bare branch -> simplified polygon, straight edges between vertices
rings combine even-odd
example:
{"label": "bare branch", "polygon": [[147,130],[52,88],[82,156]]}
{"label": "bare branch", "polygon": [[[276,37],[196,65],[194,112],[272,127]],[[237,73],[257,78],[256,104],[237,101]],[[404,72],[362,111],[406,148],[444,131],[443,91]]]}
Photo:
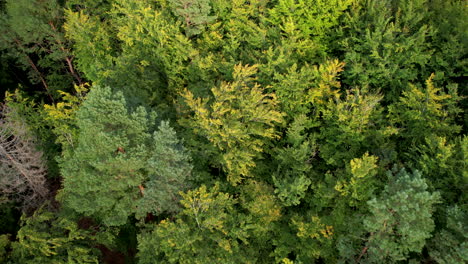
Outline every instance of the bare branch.
{"label": "bare branch", "polygon": [[32,138],[27,132],[27,128],[24,122],[10,119],[7,113],[11,110],[4,105],[0,110],[0,192],[2,196],[20,203],[24,211],[36,208],[43,202],[49,192],[46,186],[46,176],[47,172],[45,164],[42,157],[42,153],[35,148],[35,144]]}

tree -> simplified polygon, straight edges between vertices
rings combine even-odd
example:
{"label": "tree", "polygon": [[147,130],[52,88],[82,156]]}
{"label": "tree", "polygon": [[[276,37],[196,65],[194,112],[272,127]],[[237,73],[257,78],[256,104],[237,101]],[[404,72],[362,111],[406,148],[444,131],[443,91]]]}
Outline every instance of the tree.
{"label": "tree", "polygon": [[352,86],[368,87],[371,91],[384,93],[384,102],[388,103],[397,101],[402,91],[406,90],[407,82],[416,82],[420,80],[421,76],[428,75],[427,66],[431,58],[432,51],[430,46],[429,39],[434,33],[434,29],[423,23],[428,13],[426,0],[411,1],[405,0],[394,1],[390,0],[366,0],[353,7],[346,23],[340,30],[344,36],[339,53],[343,52],[347,68],[343,76],[343,83]]}
{"label": "tree", "polygon": [[77,119],[76,116],[77,111],[84,100],[86,92],[88,91],[88,86],[83,85],[81,86],[74,86],[75,94],[59,91],[62,97],[58,103],[49,105],[44,103],[44,110],[46,114],[45,121],[52,129],[52,133],[56,136],[55,140],[57,144],[60,144],[61,148],[61,158],[67,158],[74,150],[78,135]]}
{"label": "tree", "polygon": [[372,196],[373,192],[375,188],[375,177],[378,172],[377,161],[377,157],[373,156],[369,156],[367,152],[360,158],[352,159],[347,167],[347,174],[350,175],[349,180],[342,180],[338,181],[335,188],[341,195],[349,197],[349,202],[350,206],[354,206],[359,207],[364,206],[360,203],[367,202]]}
{"label": "tree", "polygon": [[460,131],[461,127],[454,122],[461,109],[457,106],[460,98],[457,94],[457,89],[456,85],[451,85],[447,87],[447,93],[444,89],[435,87],[433,83],[434,75],[432,74],[426,81],[425,88],[419,88],[411,83],[408,90],[404,91],[398,101],[388,107],[390,121],[395,127],[399,128],[399,136],[403,138],[407,146],[413,146],[423,143],[425,138],[432,136],[449,137],[454,135]]}
{"label": "tree", "polygon": [[0,49],[6,49],[10,56],[17,61],[19,66],[28,72],[28,76],[31,83],[40,85],[50,101],[54,99],[57,94],[57,89],[66,90],[71,87],[73,83],[79,85],[83,83],[79,72],[75,69],[69,43],[65,38],[62,28],[63,22],[63,9],[57,0],[36,1],[20,0],[18,1],[7,1],[5,10],[6,14],[2,18],[1,22],[2,26],[2,32],[0,40]]}
{"label": "tree", "polygon": [[[196,189],[180,194],[184,197],[181,201],[183,209],[175,220],[166,219],[157,224],[148,224],[138,237],[139,263],[152,263],[156,261],[174,263],[250,263],[254,262],[271,263],[270,253],[272,249],[271,237],[276,227],[276,223],[281,217],[280,207],[271,187],[264,183],[250,180],[242,189],[239,199],[234,198],[230,194],[221,192],[219,183],[210,189],[203,185]],[[242,205],[244,210],[239,209],[237,204]]]}
{"label": "tree", "polygon": [[445,264],[454,263],[452,264],[464,263],[468,261],[468,247],[467,243],[468,235],[465,222],[468,217],[466,211],[456,205],[447,208],[445,211],[445,226],[434,235],[427,245],[429,254],[434,261],[441,264]]}
{"label": "tree", "polygon": [[437,137],[432,135],[428,138],[426,138],[425,143],[416,148],[415,155],[407,159],[425,175],[428,180],[428,184],[432,190],[437,190],[441,192],[441,195],[447,204],[464,203],[467,199],[467,194],[463,190],[468,183],[468,136],[458,137],[453,140],[449,141],[444,137]]}
{"label": "tree", "polygon": [[4,105],[1,109],[0,130],[0,190],[2,195],[9,199],[19,202],[24,211],[29,211],[38,207],[48,196],[48,192],[46,180],[47,170],[43,156],[41,151],[37,150],[35,140],[27,133],[28,129],[23,120],[15,120],[11,118],[8,106]]}
{"label": "tree", "polygon": [[385,262],[391,263],[407,259],[410,252],[420,253],[425,244],[427,239],[431,238],[431,233],[434,229],[434,222],[432,218],[432,214],[434,210],[434,205],[439,202],[440,198],[439,193],[431,193],[427,191],[427,184],[418,171],[415,171],[411,174],[402,169],[393,176],[391,170],[387,173],[390,181],[379,198],[374,198],[368,201],[368,205],[371,213],[364,221],[365,228],[370,233],[366,245],[358,257],[358,260],[365,256],[374,262]]}
{"label": "tree", "polygon": [[332,27],[338,24],[338,19],[343,13],[355,0],[334,0],[330,1],[316,0],[311,1],[297,0],[279,0],[269,11],[268,21],[275,27],[279,26],[283,33],[282,44],[286,47],[290,39],[297,38],[297,44],[302,43],[303,44],[308,43],[313,51],[307,51],[305,46],[296,45],[299,54],[309,54],[314,56],[303,56],[302,60],[309,62],[318,62],[321,58],[326,56],[328,49],[325,37]]}
{"label": "tree", "polygon": [[339,96],[341,84],[338,80],[340,72],[343,71],[345,64],[336,60],[329,60],[317,66],[305,65],[301,68],[295,63],[284,73],[275,73],[272,88],[276,93],[281,104],[282,110],[287,113],[289,118],[294,118],[299,115],[307,115],[311,113],[313,109],[323,105],[328,100]]}
{"label": "tree", "polygon": [[156,115],[154,111],[149,113],[141,106],[133,109],[129,107],[121,92],[114,93],[110,88],[102,88],[96,85],[91,91],[77,113],[78,138],[74,151],[70,157],[65,157],[61,165],[64,182],[64,187],[61,196],[67,206],[84,215],[96,217],[109,226],[117,226],[125,224],[129,215],[136,214],[140,218],[151,212],[160,213],[164,211],[172,211],[177,203],[176,195],[184,186],[191,169],[188,156],[178,140],[175,136],[175,132],[164,122],[156,129],[155,119]]}
{"label": "tree", "polygon": [[289,260],[290,257],[300,263],[312,263],[320,259],[325,259],[329,258],[333,248],[334,232],[334,227],[324,222],[324,220],[312,211],[306,211],[308,212],[294,213],[288,217],[286,226],[282,226],[278,230],[280,231],[274,240],[275,246],[276,246],[273,253],[277,262],[282,261]]}
{"label": "tree", "polygon": [[151,156],[147,161],[146,169],[148,172],[148,178],[145,184],[145,189],[142,195],[144,196],[137,202],[137,217],[145,217],[147,212],[157,214],[164,211],[169,212],[176,212],[178,208],[175,203],[178,201],[178,193],[184,186],[188,186],[187,182],[190,178],[190,174],[192,167],[190,164],[190,157],[177,137],[174,129],[170,127],[168,122],[161,122],[157,131],[153,133],[152,143],[150,146],[151,152]]}
{"label": "tree", "polygon": [[285,206],[299,205],[304,197],[312,181],[309,177],[312,167],[311,160],[317,153],[317,147],[314,141],[310,139],[305,131],[310,122],[305,115],[299,115],[291,124],[286,133],[286,140],[287,146],[283,148],[278,148],[276,157],[277,165],[276,171],[273,171],[272,179],[275,186],[275,193]]}
{"label": "tree", "polygon": [[8,256],[7,251],[10,244],[9,235],[3,234],[1,235],[0,236],[0,262],[5,264]]}
{"label": "tree", "polygon": [[229,182],[234,185],[238,184],[244,177],[251,177],[251,169],[256,166],[254,159],[259,157],[267,141],[276,138],[275,125],[283,123],[283,116],[277,109],[277,100],[275,94],[264,94],[263,89],[255,81],[256,66],[244,66],[239,64],[234,67],[234,82],[224,82],[218,87],[212,88],[213,100],[197,98],[187,89],[182,95],[194,117],[187,119],[186,124],[193,128],[195,133],[207,138],[217,149],[217,153],[221,164],[226,171]]}
{"label": "tree", "polygon": [[91,5],[86,3],[89,7],[78,11],[68,10],[65,26],[66,34],[73,42],[78,68],[93,82],[99,85],[112,87],[117,90],[121,90],[130,100],[158,106],[159,110],[171,113],[170,109],[179,89],[185,85],[185,67],[192,50],[190,41],[180,30],[181,23],[170,13],[170,9],[167,2],[160,2],[163,8],[156,5],[151,1],[141,1],[115,0],[108,10],[102,7],[98,9],[104,14],[92,14],[98,10],[93,10]]}
{"label": "tree", "polygon": [[430,13],[430,17],[426,19],[436,31],[431,44],[434,50],[434,54],[431,58],[430,64],[433,72],[435,72],[438,80],[448,83],[458,83],[462,88],[463,80],[459,77],[467,73],[468,60],[465,56],[468,48],[468,32],[464,29],[468,26],[468,22],[464,18],[468,12],[468,8],[463,1],[458,0],[452,1],[434,0],[428,2]]}
{"label": "tree", "polygon": [[203,185],[199,188],[184,193],[182,202],[183,210],[176,221],[163,220],[158,224],[151,225],[138,236],[139,264],[149,264],[158,261],[172,263],[248,263],[252,258],[252,250],[245,247],[247,235],[244,230],[245,226],[244,220],[238,218],[234,206],[236,201],[231,195],[219,191],[219,184],[210,189]]}
{"label": "tree", "polygon": [[22,228],[18,231],[17,238],[19,240],[12,243],[12,250],[11,257],[12,263],[23,263],[27,264],[40,263],[55,263],[59,264],[72,263],[80,264],[89,263],[98,263],[99,254],[97,249],[92,247],[94,242],[90,231],[84,230],[79,228],[76,222],[47,209],[47,206],[43,206],[30,217],[23,216],[21,220]]}
{"label": "tree", "polygon": [[388,137],[394,133],[394,130],[384,126],[383,109],[379,103],[383,96],[377,94],[373,94],[363,89],[355,89],[347,90],[346,94],[340,95],[330,99],[319,109],[321,116],[319,120],[320,132],[317,136],[317,142],[319,145],[320,156],[330,165],[341,167],[353,158],[364,154],[367,149],[377,153],[391,150],[391,145],[388,141]]}
{"label": "tree", "polygon": [[205,25],[213,21],[216,18],[213,16],[209,16],[210,10],[209,0],[171,0],[170,3],[173,11],[178,17],[185,26],[185,31],[187,36],[191,36],[199,34],[203,29]]}

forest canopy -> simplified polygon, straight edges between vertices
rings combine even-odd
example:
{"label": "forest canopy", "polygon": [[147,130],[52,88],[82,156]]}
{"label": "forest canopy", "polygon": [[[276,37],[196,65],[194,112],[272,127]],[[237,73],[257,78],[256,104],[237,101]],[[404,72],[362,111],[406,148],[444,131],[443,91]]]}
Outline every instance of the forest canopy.
{"label": "forest canopy", "polygon": [[57,0],[0,0],[0,263],[77,263],[203,263],[421,263],[460,264],[468,262],[468,192],[468,4],[462,0]]}

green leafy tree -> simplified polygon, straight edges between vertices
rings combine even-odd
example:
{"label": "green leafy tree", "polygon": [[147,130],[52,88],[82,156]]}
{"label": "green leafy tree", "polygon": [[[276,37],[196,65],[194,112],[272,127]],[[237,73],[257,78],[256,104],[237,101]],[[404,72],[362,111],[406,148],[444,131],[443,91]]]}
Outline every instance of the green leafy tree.
{"label": "green leafy tree", "polygon": [[263,147],[268,141],[277,137],[274,125],[283,123],[283,116],[277,109],[277,100],[275,94],[263,94],[263,88],[256,83],[253,75],[257,71],[256,66],[243,66],[239,64],[234,69],[234,82],[224,82],[218,87],[212,88],[213,100],[197,98],[187,89],[183,95],[190,110],[194,112],[193,117],[185,121],[193,128],[195,133],[205,137],[216,147],[220,162],[227,173],[228,181],[235,185],[239,183],[243,178],[252,176],[251,170],[255,165],[255,158],[260,157]]}
{"label": "green leafy tree", "polygon": [[44,206],[29,217],[23,216],[21,222],[22,227],[18,232],[17,237],[18,241],[12,243],[12,248],[11,259],[12,263],[58,263],[74,263],[78,264],[85,263],[98,263],[99,253],[96,248],[91,247],[94,242],[90,232],[79,228],[76,222],[60,215],[55,212],[47,210],[47,206]]}
{"label": "green leafy tree", "polygon": [[426,142],[418,147],[412,160],[417,168],[428,178],[428,183],[432,190],[437,190],[441,192],[441,196],[450,204],[459,203],[464,203],[467,199],[467,194],[463,190],[468,183],[468,138],[465,136],[461,138],[456,138],[452,141],[448,142],[445,137],[441,137],[431,136],[430,138],[426,138]]}
{"label": "green leafy tree", "polygon": [[465,30],[468,26],[468,22],[465,18],[468,11],[468,6],[462,1],[458,0],[452,1],[434,0],[428,2],[430,12],[430,16],[427,20],[436,31],[431,44],[434,50],[434,54],[431,58],[430,64],[438,79],[449,83],[454,82],[462,85],[464,81],[460,77],[466,75],[468,70],[468,60],[466,56],[468,48],[468,32]]}
{"label": "green leafy tree", "polygon": [[279,228],[280,232],[275,239],[275,244],[274,255],[277,262],[284,261],[290,261],[289,258],[293,258],[299,263],[313,263],[320,259],[326,259],[329,255],[333,246],[334,227],[324,222],[324,220],[316,214],[311,211],[306,211],[308,212],[294,213],[288,217],[288,224]]}
{"label": "green leafy tree", "polygon": [[9,235],[3,234],[1,235],[0,236],[0,262],[5,264],[8,256],[7,251],[11,242],[10,243]]}
{"label": "green leafy tree", "polygon": [[336,190],[341,193],[341,195],[349,197],[349,202],[350,206],[362,206],[361,202],[367,202],[371,197],[375,188],[375,177],[378,172],[377,161],[377,157],[373,156],[369,156],[367,152],[360,158],[352,159],[347,167],[347,174],[350,175],[349,180],[340,180],[335,187]]}
{"label": "green leafy tree", "polygon": [[283,148],[278,149],[276,159],[278,164],[277,168],[272,177],[275,187],[275,192],[280,200],[281,200],[284,206],[298,205],[304,197],[311,183],[311,179],[309,178],[309,174],[312,168],[311,160],[317,153],[317,147],[312,140],[308,136],[305,130],[310,122],[305,115],[299,115],[291,124],[286,133],[286,138],[287,146]]}
{"label": "green leafy tree", "polygon": [[7,1],[5,9],[6,14],[2,16],[1,23],[2,32],[0,40],[0,49],[6,49],[10,56],[16,60],[19,66],[28,72],[29,81],[33,84],[40,84],[51,101],[57,94],[58,89],[64,90],[71,87],[73,83],[78,84],[82,83],[80,73],[75,69],[69,43],[65,38],[62,28],[63,22],[63,9],[58,0],[36,1],[18,0],[20,1]]}
{"label": "green leafy tree", "polygon": [[[268,21],[274,26],[279,26],[283,32],[283,40],[285,45],[292,38],[297,38],[298,43],[306,43],[310,41],[310,46],[313,50],[314,55],[320,58],[326,54],[327,50],[327,43],[325,37],[331,28],[338,24],[340,16],[355,0],[334,0],[330,1],[318,0],[309,1],[299,0],[279,0],[269,11]],[[306,57],[306,61],[314,62],[318,58],[310,57]],[[306,50],[302,50],[298,44],[297,48],[305,54]],[[306,48],[305,44],[302,48]]]}
{"label": "green leafy tree", "polygon": [[[315,172],[316,177],[311,177],[311,192],[306,196],[304,205],[309,205],[309,216],[313,217],[317,227],[322,227],[321,231],[314,237],[292,238],[297,244],[290,245],[303,262],[310,262],[319,258],[331,263],[343,261],[340,256],[354,256],[355,252],[359,251],[362,243],[362,239],[357,239],[365,236],[367,232],[362,224],[363,216],[369,214],[365,203],[373,197],[379,186],[378,176],[379,170],[376,157],[365,153],[362,157],[352,159],[345,167],[326,172],[325,177]],[[303,218],[303,214],[300,210],[292,219],[300,219],[302,225],[307,226],[307,218]],[[287,235],[282,235],[284,239],[288,240]],[[350,259],[343,262],[356,261]],[[307,243],[307,247],[301,246]]]}
{"label": "green leafy tree", "polygon": [[413,146],[423,143],[426,137],[434,136],[449,137],[459,132],[461,127],[455,123],[455,119],[461,110],[457,104],[460,98],[457,94],[457,87],[453,85],[447,86],[447,92],[442,89],[434,86],[433,81],[434,75],[431,75],[426,81],[426,88],[418,88],[417,86],[410,84],[409,89],[403,92],[398,102],[393,104],[388,107],[390,121],[399,129],[399,136],[403,138],[406,145]]}
{"label": "green leafy tree", "polygon": [[397,101],[402,91],[406,90],[407,83],[419,81],[421,77],[429,73],[426,68],[431,58],[432,51],[430,46],[429,39],[434,33],[433,29],[424,23],[425,17],[428,13],[426,0],[411,1],[405,0],[394,1],[390,0],[365,0],[353,8],[346,23],[346,27],[342,27],[344,38],[342,42],[342,47],[339,52],[344,52],[344,60],[347,64],[347,68],[343,76],[343,83],[352,86],[368,86],[371,91],[383,92],[385,102],[393,102]]}
{"label": "green leafy tree", "polygon": [[364,154],[366,150],[371,150],[376,152],[391,151],[391,145],[388,141],[388,137],[394,133],[394,130],[384,126],[383,109],[379,103],[383,96],[370,93],[363,89],[356,88],[348,91],[343,95],[328,100],[324,106],[320,108],[321,119],[319,124],[320,128],[320,132],[317,136],[318,140],[320,155],[328,164],[341,167],[353,158]]}
{"label": "green leafy tree", "polygon": [[[226,1],[215,0],[210,2],[212,11],[212,16],[217,18],[205,26],[205,28],[192,42],[194,48],[190,55],[190,62],[187,66],[187,88],[197,96],[206,97],[210,94],[210,91],[213,86],[219,85],[219,80],[232,81],[233,72],[234,66],[240,63],[251,65],[263,63],[265,57],[264,50],[268,49],[272,44],[268,35],[269,31],[277,30],[267,25],[266,20],[266,15],[268,8],[269,1],[261,0],[246,1],[242,0]],[[262,75],[262,69],[260,65],[259,69],[258,76]],[[263,78],[258,78],[258,83],[263,84]]]}
{"label": "green leafy tree", "polygon": [[293,118],[298,115],[302,114],[306,115],[313,111],[313,106],[318,106],[322,105],[328,100],[339,96],[339,88],[342,86],[338,80],[339,74],[343,70],[345,64],[336,60],[331,60],[323,63],[318,66],[314,66],[306,65],[299,69],[296,63],[288,69],[287,73],[281,74],[277,72],[274,76],[274,80],[272,87],[280,100],[282,109],[289,117]]}
{"label": "green leafy tree", "polygon": [[184,74],[185,64],[192,49],[189,40],[180,30],[180,23],[172,16],[167,2],[161,2],[161,6],[155,6],[153,1],[143,1],[115,0],[109,10],[102,9],[104,19],[97,15],[91,15],[94,11],[89,7],[75,12],[71,10],[67,10],[67,20],[65,26],[67,36],[73,41],[78,67],[85,73],[86,77],[97,84],[104,86],[109,86],[122,91],[133,100],[156,105],[163,110],[167,110],[179,89],[185,85]]}
{"label": "green leafy tree", "polygon": [[269,263],[274,262],[270,253],[274,251],[273,241],[283,216],[283,210],[279,199],[274,194],[274,188],[265,182],[249,180],[241,188],[241,193],[239,197],[239,204],[244,210],[243,214],[237,217],[242,220],[245,219],[246,224],[243,228],[244,232],[248,235],[248,240],[242,248],[246,248],[249,253],[256,252],[251,257],[252,260],[257,258],[257,262],[264,263]]}
{"label": "green leafy tree", "polygon": [[79,129],[77,143],[71,156],[65,158],[61,164],[64,181],[64,186],[61,196],[67,206],[84,215],[93,216],[103,221],[106,225],[113,226],[124,225],[129,215],[136,213],[140,218],[151,212],[159,213],[173,210],[177,203],[177,191],[183,188],[185,179],[190,173],[191,167],[188,162],[188,157],[175,135],[174,131],[164,122],[156,129],[154,112],[148,113],[142,106],[132,109],[128,106],[121,92],[114,93],[110,88],[102,88],[97,86],[92,88],[85,101],[77,112],[77,125]]}
{"label": "green leafy tree", "polygon": [[46,115],[45,119],[47,124],[51,126],[53,134],[55,134],[56,138],[55,140],[57,144],[60,144],[61,148],[61,157],[68,157],[72,153],[76,143],[79,131],[77,126],[76,113],[79,107],[84,100],[85,94],[88,90],[87,86],[74,86],[75,94],[71,94],[66,92],[60,91],[58,92],[62,95],[61,102],[49,105],[45,103],[44,108]]}
{"label": "green leafy tree", "polygon": [[138,236],[139,264],[153,263],[157,261],[172,263],[249,263],[252,251],[242,246],[246,241],[247,235],[243,229],[245,221],[236,217],[234,205],[236,201],[232,196],[226,193],[219,192],[219,184],[209,190],[204,185],[199,188],[184,194],[181,203],[184,208],[176,221],[163,220],[159,224],[151,226]]}

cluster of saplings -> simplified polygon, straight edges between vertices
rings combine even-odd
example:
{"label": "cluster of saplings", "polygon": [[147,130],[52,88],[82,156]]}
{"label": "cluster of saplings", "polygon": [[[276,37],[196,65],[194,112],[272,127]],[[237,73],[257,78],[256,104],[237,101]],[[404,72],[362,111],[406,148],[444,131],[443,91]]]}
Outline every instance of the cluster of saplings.
{"label": "cluster of saplings", "polygon": [[428,263],[455,264],[468,262],[467,198],[468,176],[468,117],[465,111],[468,101],[468,6],[464,0],[67,0],[0,0],[0,262],[9,264],[158,263],[280,263],[284,264],[333,263]]}

